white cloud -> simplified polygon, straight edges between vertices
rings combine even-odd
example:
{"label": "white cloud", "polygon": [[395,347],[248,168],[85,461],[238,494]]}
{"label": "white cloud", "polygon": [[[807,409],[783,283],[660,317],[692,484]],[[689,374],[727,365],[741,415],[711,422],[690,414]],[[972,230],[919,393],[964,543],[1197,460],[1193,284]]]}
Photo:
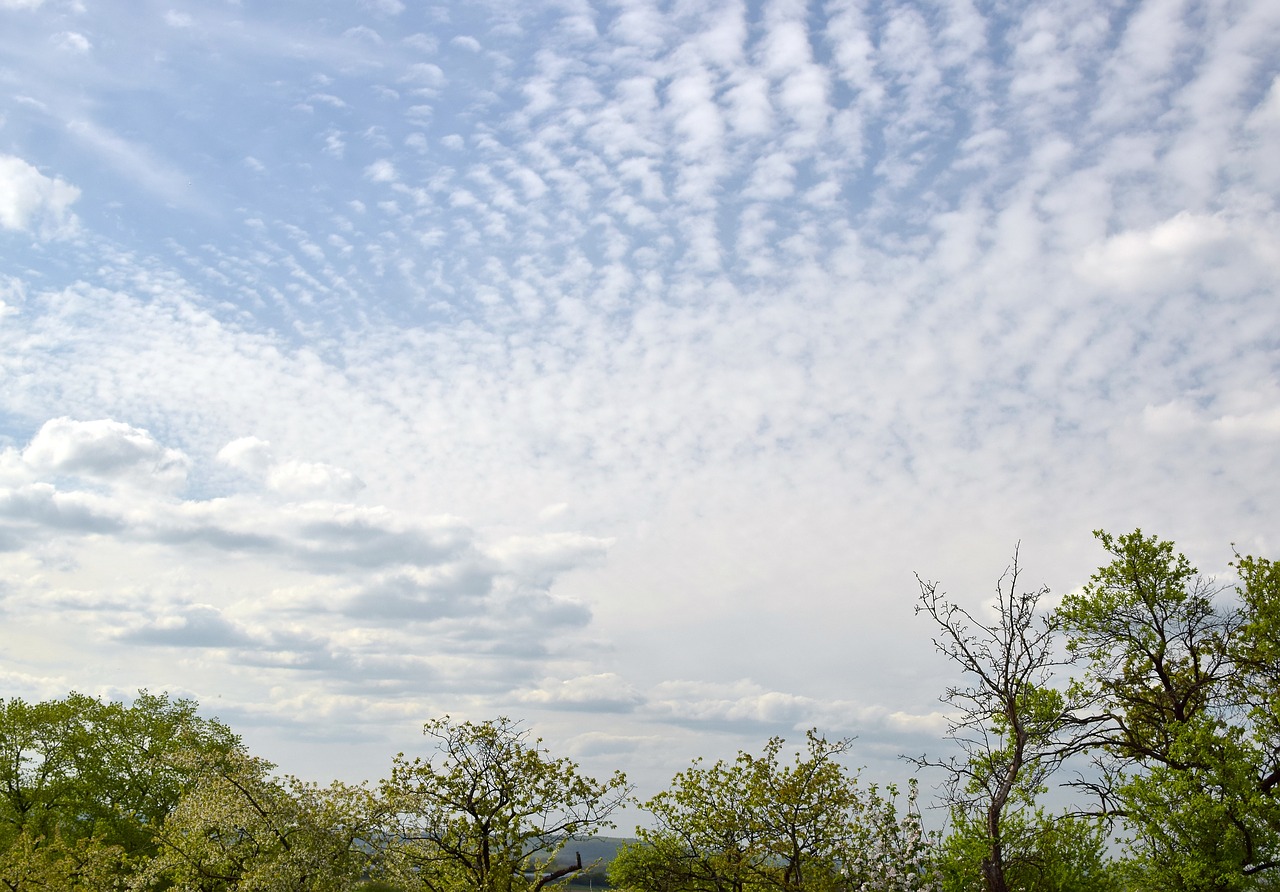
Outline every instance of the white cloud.
{"label": "white cloud", "polygon": [[1158,434],[1182,436],[1202,428],[1203,424],[1199,414],[1193,406],[1179,400],[1156,406],[1144,407],[1142,421],[1146,429]]}
{"label": "white cloud", "polygon": [[392,162],[386,159],[380,159],[367,167],[365,170],[365,176],[372,181],[376,183],[382,183],[395,182],[397,178],[396,168]]}
{"label": "white cloud", "polygon": [[0,276],[0,319],[20,312],[20,308],[25,301],[26,296],[23,282],[19,279],[7,276]]}
{"label": "white cloud", "polygon": [[68,31],[57,34],[53,39],[58,48],[65,51],[80,54],[88,53],[92,48],[92,42],[82,34]]}
{"label": "white cloud", "polygon": [[545,678],[537,688],[519,693],[519,699],[528,704],[595,711],[627,712],[643,702],[642,694],[615,673],[601,673],[592,675],[560,680]]}
{"label": "white cloud", "polygon": [[374,12],[392,16],[398,16],[404,11],[405,6],[402,0],[361,0],[361,5]]}
{"label": "white cloud", "polygon": [[1230,238],[1231,232],[1226,222],[1216,216],[1183,212],[1149,229],[1120,233],[1089,249],[1078,263],[1079,272],[1090,281],[1114,286],[1127,290],[1158,291],[1187,284],[1193,270],[1199,268],[1214,250]]}
{"label": "white cloud", "polygon": [[1214,420],[1215,429],[1223,435],[1235,437],[1260,436],[1272,439],[1280,437],[1280,406],[1240,415],[1232,414],[1223,416]]}
{"label": "white cloud", "polygon": [[118,633],[118,639],[129,644],[158,645],[187,648],[227,647],[248,644],[249,637],[233,623],[228,621],[220,610],[212,605],[197,604],[151,618],[143,623]]}
{"label": "white cloud", "polygon": [[366,485],[354,474],[348,470],[324,463],[287,461],[272,466],[266,474],[266,484],[271,490],[293,499],[325,498],[350,499]]}
{"label": "white cloud", "polygon": [[[15,155],[41,134],[41,162],[95,199],[75,242],[31,243],[72,217],[29,186],[0,188],[0,390],[0,588],[6,657],[71,687],[90,662],[113,689],[180,686],[287,742],[353,733],[352,715],[378,723],[371,736],[434,713],[527,715],[602,759],[634,760],[659,773],[710,747],[755,749],[765,736],[813,724],[863,736],[885,759],[940,727],[934,700],[947,681],[911,611],[913,569],[944,578],[978,604],[1018,539],[1055,587],[1078,585],[1099,563],[1088,530],[1143,525],[1203,555],[1227,542],[1276,542],[1275,377],[1280,91],[1263,63],[1278,51],[1274,3],[1207,13],[1201,4],[1144,2],[1121,14],[1096,1],[989,9],[977,3],[745,2],[670,4],[625,0],[595,14],[585,5],[354,8],[357,17],[301,19],[253,4],[200,6],[199,37],[163,26],[164,5],[84,10],[72,22],[15,15],[0,39],[15,61],[4,125]],[[89,447],[31,433],[52,417],[130,420]],[[182,493],[138,486],[167,448],[187,456]],[[92,60],[51,53],[50,35],[69,29],[92,38]],[[593,735],[586,709],[610,710],[607,735]],[[86,79],[81,62],[113,74]]]}
{"label": "white cloud", "polygon": [[250,436],[239,438],[228,443],[219,450],[216,459],[238,469],[259,476],[264,476],[275,462],[270,447],[270,443],[255,437]]}
{"label": "white cloud", "polygon": [[80,190],[60,178],[44,176],[36,167],[13,155],[0,155],[0,227],[13,231],[33,232],[44,238],[66,236],[76,231],[79,223],[69,207],[80,197]]}
{"label": "white cloud", "polygon": [[38,471],[55,474],[83,476],[99,480],[177,488],[185,483],[189,460],[181,451],[161,446],[147,431],[107,419],[83,422],[63,417],[45,422],[22,453],[24,461]]}

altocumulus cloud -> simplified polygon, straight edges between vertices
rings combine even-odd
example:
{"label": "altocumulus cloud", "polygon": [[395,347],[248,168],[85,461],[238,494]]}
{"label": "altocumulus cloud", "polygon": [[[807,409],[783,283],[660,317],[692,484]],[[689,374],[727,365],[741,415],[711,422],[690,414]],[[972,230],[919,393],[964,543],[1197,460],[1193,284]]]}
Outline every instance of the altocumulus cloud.
{"label": "altocumulus cloud", "polygon": [[1087,579],[1099,557],[1087,531],[1140,527],[1176,540],[1200,566],[1223,570],[1223,544],[1275,554],[1280,252],[1280,5],[1265,2],[942,4],[832,2],[451,4],[448,11],[394,0],[173,8],[2,0],[5,108],[0,130],[0,565],[6,678],[18,693],[80,687],[86,661],[103,666],[102,691],[179,687],[284,740],[404,733],[429,714],[518,715],[607,770],[631,760],[662,782],[688,757],[814,726],[854,735],[887,759],[942,729],[935,696],[951,682],[910,610],[917,568],[979,605],[1018,539],[1035,578],[1062,592]]}

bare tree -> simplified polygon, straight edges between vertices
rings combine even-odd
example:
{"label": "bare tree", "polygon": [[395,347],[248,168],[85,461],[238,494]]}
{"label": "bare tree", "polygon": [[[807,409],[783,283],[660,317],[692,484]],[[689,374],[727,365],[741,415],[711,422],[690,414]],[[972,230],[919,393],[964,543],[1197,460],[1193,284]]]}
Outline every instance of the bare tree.
{"label": "bare tree", "polygon": [[960,668],[966,683],[948,688],[940,699],[954,709],[947,736],[960,746],[961,754],[942,758],[923,756],[909,760],[918,767],[944,770],[947,801],[953,812],[982,823],[987,847],[979,867],[986,892],[1010,892],[1007,869],[1016,856],[1017,841],[1007,838],[1005,820],[1012,810],[1033,805],[1045,782],[1069,752],[1060,739],[1070,724],[1065,695],[1050,685],[1054,669],[1072,661],[1057,654],[1055,623],[1039,609],[1048,591],[1045,586],[1030,592],[1019,592],[1019,554],[1016,546],[1012,562],[997,581],[994,617],[984,622],[948,598],[936,583],[916,577],[921,590],[916,612],[927,614],[937,626],[936,648]]}

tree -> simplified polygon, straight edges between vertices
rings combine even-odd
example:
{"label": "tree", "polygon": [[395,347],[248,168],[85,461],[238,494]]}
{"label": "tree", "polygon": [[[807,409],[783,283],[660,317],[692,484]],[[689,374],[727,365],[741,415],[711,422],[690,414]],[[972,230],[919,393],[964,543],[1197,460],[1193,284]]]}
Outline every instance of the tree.
{"label": "tree", "polygon": [[195,782],[156,831],[161,848],[145,869],[145,885],[184,892],[339,892],[354,888],[378,844],[376,799],[368,789],[339,783],[323,788],[291,777],[275,778],[272,764],[241,750],[214,758],[192,754]]}
{"label": "tree", "polygon": [[73,707],[80,711],[79,741],[76,746],[77,798],[81,817],[92,822],[92,833],[121,846],[132,856],[149,856],[155,852],[155,830],[197,780],[197,764],[218,760],[242,750],[241,738],[222,722],[199,716],[196,701],[152,694],[144,690],[128,705],[118,701],[78,700]]}
{"label": "tree", "polygon": [[718,889],[713,880],[700,881],[697,856],[685,847],[677,834],[647,831],[638,828],[639,841],[628,843],[621,846],[608,866],[607,874],[609,883],[614,888],[639,892],[693,892]]}
{"label": "tree", "polygon": [[91,698],[73,694],[65,700],[30,704],[19,698],[0,700],[0,845],[7,847],[24,834],[28,842],[54,837],[61,829],[74,837],[87,835],[76,826],[83,798],[77,765],[85,740],[80,724],[82,716],[96,711],[101,705]]}
{"label": "tree", "polygon": [[[1005,875],[1010,888],[1038,892],[1098,892],[1121,888],[1117,867],[1108,856],[1108,836],[1105,822],[1098,818],[1066,814],[1053,815],[1040,808],[1020,808],[1008,812],[1002,819],[1002,831],[1007,853]],[[982,877],[973,867],[989,854],[989,841],[984,817],[958,810],[953,812],[952,827],[939,848],[938,867],[943,892],[968,892],[983,888]]]}
{"label": "tree", "polygon": [[897,814],[895,788],[884,795],[873,785],[864,792],[838,759],[849,751],[851,740],[828,740],[812,730],[806,734],[806,750],[787,765],[780,759],[785,740],[773,737],[759,757],[741,751],[734,762],[704,766],[700,760],[674,778],[669,788],[644,804],[657,826],[637,829],[639,844],[624,848],[610,867],[609,878],[616,886],[652,892],[744,892],[748,890],[822,890],[846,888],[873,890],[913,890],[929,888],[928,843],[914,806],[915,788],[911,786],[905,815]]}
{"label": "tree", "polygon": [[1232,565],[1240,576],[1240,584],[1237,589],[1242,609],[1242,621],[1230,643],[1229,655],[1235,670],[1228,676],[1235,698],[1246,711],[1245,720],[1258,746],[1257,788],[1262,795],[1275,798],[1280,787],[1280,563],[1266,559],[1237,555]]}
{"label": "tree", "polygon": [[1242,578],[1234,601],[1225,596],[1229,589],[1203,577],[1171,543],[1136,531],[1118,538],[1100,530],[1095,535],[1114,559],[1096,572],[1083,590],[1064,599],[1058,614],[1070,648],[1086,658],[1086,671],[1075,687],[1091,707],[1080,719],[1098,766],[1099,780],[1089,785],[1099,795],[1102,812],[1121,819],[1130,832],[1129,849],[1140,882],[1164,889],[1211,892],[1249,888],[1280,867],[1280,734],[1277,727],[1277,631],[1280,627],[1280,576],[1271,562],[1238,555],[1235,564]]}
{"label": "tree", "polygon": [[583,776],[572,760],[551,757],[529,731],[505,717],[481,723],[455,723],[447,716],[425,723],[424,734],[436,742],[436,754],[427,760],[396,755],[390,777],[382,782],[382,794],[391,819],[385,831],[388,872],[400,882],[440,892],[465,889],[477,892],[508,892],[540,889],[551,881],[583,869],[580,858],[573,867],[554,867],[555,857],[573,837],[589,836],[612,824],[608,817],[626,801],[630,789],[622,772],[602,782]]}
{"label": "tree", "polygon": [[224,724],[197,716],[195,702],[141,692],[129,706],[72,693],[65,698],[30,704],[18,698],[0,701],[0,846],[5,846],[24,833],[33,844],[57,839],[68,845],[90,837],[119,848],[131,858],[146,857],[154,852],[153,832],[193,780],[185,767],[191,753],[227,753],[239,745],[238,739]]}
{"label": "tree", "polygon": [[68,841],[58,830],[50,837],[37,835],[28,829],[18,834],[0,854],[0,888],[8,892],[125,892],[131,872],[124,850],[119,846],[106,843],[99,837],[84,838]]}
{"label": "tree", "polygon": [[960,669],[968,684],[948,688],[941,700],[954,709],[947,736],[958,744],[963,755],[944,758],[913,757],[915,765],[945,771],[947,800],[957,825],[966,828],[973,869],[987,892],[1008,892],[1019,887],[1010,882],[1011,868],[1029,857],[1022,834],[1010,833],[1010,818],[1022,822],[1046,783],[1070,750],[1062,736],[1070,725],[1068,704],[1062,693],[1051,686],[1053,670],[1065,663],[1055,651],[1055,626],[1038,608],[1048,588],[1022,593],[1018,589],[1021,571],[1017,548],[1011,564],[997,582],[994,620],[985,623],[941,593],[938,583],[919,579],[920,597],[916,610],[930,617],[939,631],[934,646]]}

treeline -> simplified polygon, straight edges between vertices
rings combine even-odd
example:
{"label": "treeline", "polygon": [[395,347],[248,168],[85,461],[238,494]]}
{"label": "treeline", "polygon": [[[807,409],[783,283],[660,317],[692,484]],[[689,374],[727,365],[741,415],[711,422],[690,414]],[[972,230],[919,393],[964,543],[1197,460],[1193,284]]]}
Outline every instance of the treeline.
{"label": "treeline", "polygon": [[569,839],[599,831],[631,792],[621,772],[603,782],[584,776],[573,761],[551,757],[526,729],[504,718],[479,724],[439,718],[424,726],[436,749],[431,759],[394,757],[389,775],[376,785],[316,784],[277,773],[273,764],[252,755],[227,725],[198,716],[195,703],[142,692],[129,706],[74,694],[64,699],[34,704],[15,699],[0,702],[0,888],[10,890],[181,890],[185,892],[345,892],[349,890],[537,890],[588,865],[558,865],[555,858]]}
{"label": "treeline", "polygon": [[[853,742],[810,731],[801,750],[787,759],[780,737],[731,761],[695,762],[642,807],[650,818],[608,867],[612,886],[639,892],[876,892],[1224,892],[1280,886],[1280,564],[1236,554],[1237,585],[1220,586],[1201,576],[1171,544],[1136,532],[1123,536],[1096,534],[1112,560],[1051,611],[1046,589],[1022,590],[1017,556],[998,582],[992,610],[971,612],[922,579],[917,607],[936,631],[935,644],[955,664],[957,680],[944,694],[951,716],[949,756],[911,755],[908,762],[941,784],[946,832],[926,831],[914,776],[899,786],[866,784],[845,764]],[[609,827],[632,791],[621,771],[603,780],[587,777],[572,760],[554,757],[517,721],[455,722],[447,716],[425,724],[431,751],[425,758],[395,757],[385,778],[375,784],[323,786],[291,777],[251,754],[227,725],[199,716],[195,703],[143,692],[129,705],[78,695],[41,703],[0,699],[0,890],[376,892],[533,892],[584,875],[571,843]]]}

